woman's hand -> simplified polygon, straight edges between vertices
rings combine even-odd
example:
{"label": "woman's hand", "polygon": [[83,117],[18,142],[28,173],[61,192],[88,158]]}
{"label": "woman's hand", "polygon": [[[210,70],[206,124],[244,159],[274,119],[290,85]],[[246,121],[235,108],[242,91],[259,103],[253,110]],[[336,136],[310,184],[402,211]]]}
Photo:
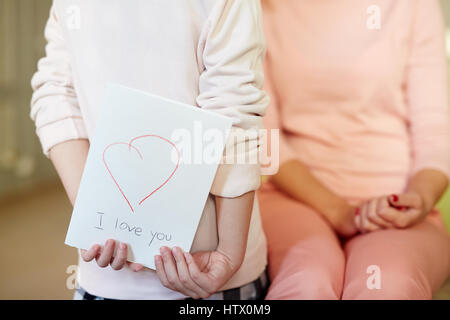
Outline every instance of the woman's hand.
{"label": "woman's hand", "polygon": [[359,209],[359,213],[355,218],[355,223],[361,233],[365,233],[388,228],[407,228],[423,219],[431,209],[427,207],[421,196],[415,192],[409,192],[404,194],[385,196],[371,200],[363,204]]}
{"label": "woman's hand", "polygon": [[379,216],[390,223],[397,228],[406,228],[411,226],[425,218],[432,208],[426,205],[424,200],[421,195],[415,192],[410,192],[402,194],[396,195],[391,195],[388,199],[390,206],[391,207],[380,212]]}
{"label": "woman's hand", "polygon": [[387,196],[383,196],[378,198],[372,199],[366,202],[357,208],[356,214],[354,222],[359,232],[364,233],[370,232],[386,228],[392,228],[395,226],[390,222],[381,217],[381,213],[391,209],[396,210],[390,207],[389,200]]}
{"label": "woman's hand", "polygon": [[80,249],[82,259],[87,262],[89,262],[95,259],[99,267],[104,268],[110,265],[112,269],[116,270],[120,270],[127,264],[133,271],[137,272],[142,270],[145,268],[140,264],[127,261],[127,252],[128,248],[127,244],[123,243],[119,243],[115,256],[114,257],[114,252],[116,241],[111,239],[110,239],[105,242],[103,249],[99,244],[95,244],[88,250]]}
{"label": "woman's hand", "polygon": [[429,169],[425,169],[418,172],[411,178],[407,188],[408,191],[402,194],[396,194],[382,197],[367,202],[360,207],[360,215],[354,218],[360,232],[374,231],[383,228],[407,228],[422,220],[429,213],[445,191],[448,185],[448,180],[446,175],[439,170]]}
{"label": "woman's hand", "polygon": [[358,230],[354,222],[355,215],[358,209],[348,204],[346,201],[342,200],[339,206],[334,207],[335,210],[327,214],[326,216],[335,231],[341,236],[345,238],[351,237],[356,234]]}
{"label": "woman's hand", "polygon": [[156,272],[163,285],[168,288],[179,292],[194,299],[203,298],[207,298],[219,290],[231,277],[237,269],[238,266],[233,265],[233,261],[224,254],[218,251],[203,251],[192,254],[182,251],[182,249],[175,247],[171,250],[167,247],[162,247],[160,251],[161,255],[155,256],[155,260]]}

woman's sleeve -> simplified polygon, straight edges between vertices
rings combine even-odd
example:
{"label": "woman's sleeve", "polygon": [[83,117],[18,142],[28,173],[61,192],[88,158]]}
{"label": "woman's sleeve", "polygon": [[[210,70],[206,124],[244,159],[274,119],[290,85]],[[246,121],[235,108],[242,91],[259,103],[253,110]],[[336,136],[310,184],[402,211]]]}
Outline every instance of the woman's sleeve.
{"label": "woman's sleeve", "polygon": [[50,12],[50,16],[46,25],[45,32],[45,37],[47,41],[46,50],[46,56],[41,59],[38,64],[38,69],[32,79],[31,84],[34,92],[31,101],[31,117],[36,125],[36,132],[41,142],[44,154],[48,156],[49,150],[55,145],[69,140],[80,139],[87,139],[87,135],[74,88],[69,55],[66,49],[65,43],[61,26],[56,14],[56,10],[52,7]]}
{"label": "woman's sleeve", "polygon": [[225,197],[236,197],[258,188],[260,183],[260,168],[258,159],[259,145],[259,137],[245,130],[259,130],[263,128],[262,118],[265,112],[269,99],[262,89],[264,79],[263,72],[263,60],[265,52],[265,41],[263,32],[261,6],[258,0],[238,0],[230,1],[220,0],[211,11],[204,37],[204,45],[198,54],[201,64],[204,68],[199,81],[199,94],[197,102],[201,108],[213,111],[229,117],[233,120],[233,126],[225,150],[225,155],[234,155],[242,159],[254,159],[253,163],[247,161],[243,163],[231,163],[227,162],[232,157],[224,159],[224,163],[219,165],[211,191],[212,194]]}
{"label": "woman's sleeve", "polygon": [[[274,81],[271,75],[271,58],[269,53],[266,58],[264,70],[265,70],[265,83],[264,88],[270,97],[270,103],[264,121],[265,128],[269,130],[268,135],[269,139],[263,147],[272,151],[270,152],[264,150],[263,153],[268,154],[278,153],[278,165],[280,168],[282,164],[288,161],[296,158],[295,152],[289,144],[284,133],[281,118],[280,100],[273,84]],[[278,141],[272,141],[270,138],[271,137],[270,130],[275,130],[279,129]],[[275,159],[276,155],[272,155],[272,160]]]}
{"label": "woman's sleeve", "polygon": [[447,77],[448,69],[445,53],[444,21],[438,0],[417,0],[416,4],[415,19],[412,31],[412,51],[409,59],[406,88],[407,92],[407,101],[409,108],[410,127],[413,156],[413,174],[422,169],[435,169],[441,171],[450,177],[450,115],[448,101],[448,81]]}

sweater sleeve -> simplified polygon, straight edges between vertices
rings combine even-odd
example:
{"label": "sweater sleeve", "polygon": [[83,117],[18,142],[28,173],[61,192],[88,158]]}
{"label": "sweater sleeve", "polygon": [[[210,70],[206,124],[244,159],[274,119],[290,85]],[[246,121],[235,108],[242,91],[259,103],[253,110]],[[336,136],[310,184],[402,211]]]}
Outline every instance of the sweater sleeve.
{"label": "sweater sleeve", "polygon": [[[259,141],[258,135],[252,134],[248,130],[258,131],[263,128],[262,117],[265,112],[268,102],[268,96],[262,91],[263,81],[263,59],[265,52],[265,42],[263,33],[261,8],[258,0],[221,0],[215,5],[210,14],[204,37],[204,45],[198,55],[201,63],[204,68],[199,81],[199,94],[197,102],[201,108],[219,113],[229,117],[233,120],[233,126],[225,148],[224,158],[218,169],[211,190],[212,194],[225,197],[236,197],[258,188],[260,183],[260,168],[258,159]],[[257,161],[246,161],[242,163],[229,159],[252,159]]]}
{"label": "sweater sleeve", "polygon": [[35,122],[37,134],[41,142],[44,154],[48,156],[49,150],[55,145],[69,140],[80,139],[87,139],[87,135],[76,94],[74,89],[69,55],[65,47],[65,43],[61,26],[54,7],[52,6],[45,30],[45,37],[47,41],[46,50],[46,56],[41,59],[38,63],[38,70],[34,75],[31,82],[33,93],[31,101],[31,118]]}
{"label": "sweater sleeve", "polygon": [[408,67],[406,88],[407,100],[409,111],[409,119],[413,157],[413,174],[422,169],[437,169],[450,176],[450,120],[448,100],[448,83],[447,74],[448,70],[445,51],[444,23],[438,0],[417,0],[416,4],[415,19],[412,31],[412,47]]}

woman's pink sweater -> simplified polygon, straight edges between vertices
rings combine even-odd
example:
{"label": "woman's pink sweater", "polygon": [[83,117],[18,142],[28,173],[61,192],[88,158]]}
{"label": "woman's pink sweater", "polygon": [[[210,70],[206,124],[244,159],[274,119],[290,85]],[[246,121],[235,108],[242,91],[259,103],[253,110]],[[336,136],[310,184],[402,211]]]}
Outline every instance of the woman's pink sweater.
{"label": "woman's pink sweater", "polygon": [[403,191],[411,175],[424,168],[433,168],[450,175],[450,131],[447,89],[447,64],[444,47],[444,26],[438,0],[322,0],[318,1],[278,0],[262,0],[268,49],[266,64],[266,88],[271,94],[272,102],[266,117],[266,127],[281,128],[281,162],[295,158],[304,162],[321,181],[340,195],[350,198],[365,198]]}

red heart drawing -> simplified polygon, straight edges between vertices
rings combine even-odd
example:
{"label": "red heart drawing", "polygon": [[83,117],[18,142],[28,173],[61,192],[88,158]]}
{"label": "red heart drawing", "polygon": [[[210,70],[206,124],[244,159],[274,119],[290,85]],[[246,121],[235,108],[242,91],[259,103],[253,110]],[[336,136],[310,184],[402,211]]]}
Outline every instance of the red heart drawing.
{"label": "red heart drawing", "polygon": [[139,139],[148,138],[156,138],[168,143],[176,150],[177,154],[177,162],[175,167],[168,177],[164,180],[165,181],[145,196],[139,201],[139,205],[140,205],[151,196],[165,185],[167,184],[169,180],[173,177],[178,168],[180,160],[180,153],[175,144],[171,141],[165,138],[158,135],[151,134],[149,135],[144,135],[136,137],[131,139],[129,143],[125,142],[117,142],[110,144],[104,149],[103,154],[103,162],[109,174],[125,200],[129,206],[132,212],[134,213],[134,209],[132,205],[125,194],[123,190],[112,173],[109,167],[105,158],[105,155],[109,149],[113,146],[118,145],[125,145],[129,147],[129,152],[132,148],[136,151],[142,161],[144,159],[141,153],[137,147],[133,146],[133,142]]}

